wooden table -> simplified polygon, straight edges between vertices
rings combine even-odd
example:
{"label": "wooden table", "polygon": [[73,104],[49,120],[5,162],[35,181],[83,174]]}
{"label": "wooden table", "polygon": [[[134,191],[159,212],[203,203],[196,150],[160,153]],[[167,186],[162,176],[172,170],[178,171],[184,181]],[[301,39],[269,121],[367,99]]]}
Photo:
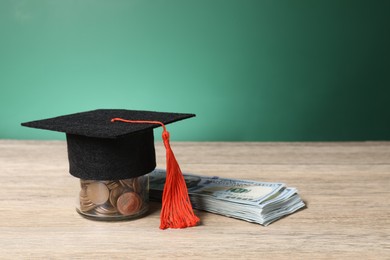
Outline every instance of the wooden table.
{"label": "wooden table", "polygon": [[[140,219],[124,222],[102,222],[86,220],[78,215],[74,209],[79,188],[79,180],[69,175],[66,148],[66,143],[62,141],[22,141],[0,140],[0,170],[1,178],[0,201],[0,258],[18,259],[23,258],[69,258],[106,259],[110,258],[161,259],[191,258],[252,259],[326,259],[330,258],[347,259],[390,259],[390,142],[326,143],[173,143],[172,147],[183,171],[207,175],[275,182],[283,182],[298,189],[301,196],[307,204],[307,208],[274,223],[267,227],[200,211],[195,212],[201,219],[201,226],[179,230],[159,230],[160,203],[152,203],[149,215]],[[164,151],[161,143],[156,143],[158,167],[165,168]]]}

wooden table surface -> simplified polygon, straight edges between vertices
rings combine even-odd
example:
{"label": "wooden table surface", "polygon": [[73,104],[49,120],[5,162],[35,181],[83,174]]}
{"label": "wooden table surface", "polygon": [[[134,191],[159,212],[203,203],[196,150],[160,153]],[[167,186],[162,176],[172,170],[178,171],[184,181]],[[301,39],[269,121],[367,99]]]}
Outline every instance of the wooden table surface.
{"label": "wooden table surface", "polygon": [[[75,258],[98,259],[124,258],[145,259],[209,258],[228,259],[357,259],[390,259],[390,142],[322,143],[173,143],[172,147],[183,171],[205,175],[284,183],[297,188],[307,207],[266,227],[201,211],[195,211],[201,219],[201,226],[178,230],[159,230],[160,203],[151,203],[150,214],[137,220],[122,222],[103,222],[87,220],[76,214],[75,207],[80,181],[68,174],[66,143],[62,141],[28,141],[0,140],[0,171],[1,177],[0,200],[0,258],[10,259],[31,258]],[[161,143],[157,143],[156,148],[158,167],[165,168],[164,151]]]}

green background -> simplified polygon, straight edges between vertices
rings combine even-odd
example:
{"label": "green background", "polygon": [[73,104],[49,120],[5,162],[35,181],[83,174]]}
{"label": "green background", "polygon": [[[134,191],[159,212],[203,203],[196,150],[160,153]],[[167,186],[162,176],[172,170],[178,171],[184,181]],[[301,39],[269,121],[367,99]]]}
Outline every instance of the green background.
{"label": "green background", "polygon": [[342,140],[390,140],[390,50],[390,1],[303,0],[153,0],[0,0],[0,139],[64,139],[63,134],[20,127],[22,122],[100,108],[115,108],[196,113],[197,117],[169,126],[173,140],[230,141],[319,141]]}

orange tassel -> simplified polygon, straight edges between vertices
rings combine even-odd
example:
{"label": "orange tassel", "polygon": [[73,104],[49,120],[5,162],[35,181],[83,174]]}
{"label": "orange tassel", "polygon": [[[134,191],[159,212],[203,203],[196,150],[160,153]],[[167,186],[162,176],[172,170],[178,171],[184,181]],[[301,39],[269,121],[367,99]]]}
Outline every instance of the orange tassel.
{"label": "orange tassel", "polygon": [[169,139],[169,134],[164,127],[164,130],[162,136],[166,150],[166,180],[163,192],[162,201],[162,207],[160,221],[160,229],[173,228],[182,228],[195,226],[199,221],[199,219],[193,212],[192,206],[190,201],[186,184],[178,163],[170,146]]}
{"label": "orange tassel", "polygon": [[166,149],[166,181],[164,187],[162,199],[162,206],[160,218],[160,229],[175,228],[183,228],[195,226],[199,222],[199,218],[195,215],[190,201],[186,184],[178,163],[170,146],[169,139],[169,134],[166,129],[165,125],[161,122],[157,121],[129,120],[118,118],[113,118],[111,122],[119,121],[129,123],[137,123],[158,124],[162,126],[163,128],[162,138]]}

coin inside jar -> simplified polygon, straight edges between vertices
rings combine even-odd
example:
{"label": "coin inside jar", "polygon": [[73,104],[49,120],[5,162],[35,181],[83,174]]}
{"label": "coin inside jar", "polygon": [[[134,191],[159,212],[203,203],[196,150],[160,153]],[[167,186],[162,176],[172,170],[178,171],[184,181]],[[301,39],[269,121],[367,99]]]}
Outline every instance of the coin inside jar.
{"label": "coin inside jar", "polygon": [[131,215],[137,213],[141,207],[142,203],[142,201],[140,197],[134,192],[127,192],[125,193],[124,193],[120,196],[119,197],[117,201],[117,208],[119,212],[123,215]]}
{"label": "coin inside jar", "polygon": [[99,182],[95,182],[88,185],[86,190],[88,198],[95,204],[98,205],[104,204],[109,198],[109,191],[107,187],[104,183]]}
{"label": "coin inside jar", "polygon": [[109,199],[110,203],[115,207],[117,206],[116,203],[117,205],[117,201],[119,197],[119,196],[125,192],[125,188],[123,186],[119,186],[115,188],[110,191]]}

